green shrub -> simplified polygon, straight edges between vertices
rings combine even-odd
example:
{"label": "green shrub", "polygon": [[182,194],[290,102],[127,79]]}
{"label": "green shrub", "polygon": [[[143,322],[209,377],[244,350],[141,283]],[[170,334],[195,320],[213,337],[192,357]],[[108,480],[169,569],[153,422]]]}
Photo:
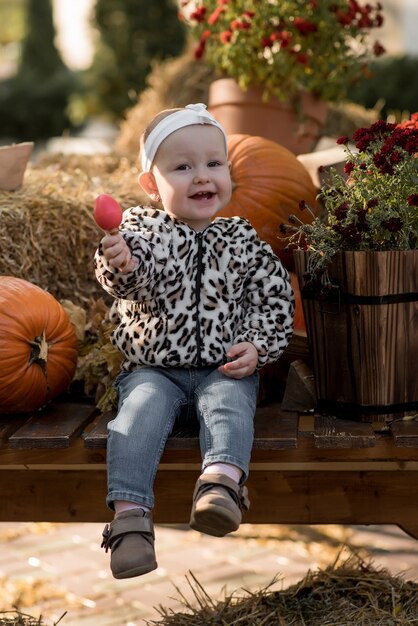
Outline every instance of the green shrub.
{"label": "green shrub", "polygon": [[177,6],[173,0],[97,0],[95,7],[95,23],[99,30],[101,37],[97,47],[92,66],[87,75],[91,113],[107,112],[117,119],[122,117],[125,111],[137,102],[138,94],[146,87],[146,80],[154,62],[179,55],[184,48],[186,36],[185,26],[177,19]]}
{"label": "green shrub", "polygon": [[28,0],[26,11],[26,34],[23,41],[17,74],[0,84],[0,118],[2,122],[2,135],[15,139],[33,140],[61,134],[70,124],[67,112],[69,97],[76,87],[76,76],[67,68],[54,44],[55,30],[53,22],[51,0]]}
{"label": "green shrub", "polygon": [[418,71],[418,57],[403,56],[401,57],[388,57],[375,62],[371,66],[372,75],[357,84],[351,91],[349,95],[351,101],[362,105],[370,109],[377,105],[383,116],[387,116],[391,112],[418,112],[418,83],[416,79]]}

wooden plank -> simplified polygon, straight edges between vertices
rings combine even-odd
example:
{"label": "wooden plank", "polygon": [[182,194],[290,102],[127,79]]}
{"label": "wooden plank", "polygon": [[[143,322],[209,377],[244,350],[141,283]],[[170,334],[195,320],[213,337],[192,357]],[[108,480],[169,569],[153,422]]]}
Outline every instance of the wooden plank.
{"label": "wooden plank", "polygon": [[[107,428],[109,421],[115,417],[116,411],[110,411],[100,416],[91,431],[83,435],[85,447],[89,449],[105,449],[107,445]],[[198,433],[180,428],[176,428],[172,436],[167,440],[166,449],[171,450],[195,450],[199,449],[199,444]]]}
{"label": "wooden plank", "polygon": [[[260,471],[251,472],[248,484],[251,508],[244,518],[244,523],[297,524],[397,524],[418,538],[416,510],[418,499],[418,471],[347,471],[334,473],[323,471],[312,472],[306,471]],[[5,521],[100,522],[109,520],[113,514],[105,506],[106,482],[106,471],[104,467],[101,471],[56,471],[40,470],[2,471],[0,483],[0,520]],[[158,470],[155,486],[156,504],[154,515],[156,523],[188,523],[193,490],[199,470]]]}
{"label": "wooden plank", "polygon": [[12,433],[19,429],[24,423],[26,421],[26,417],[21,415],[20,416],[2,415],[0,417],[0,444],[6,443]]}
{"label": "wooden plank", "polygon": [[64,402],[62,403],[52,403],[41,412],[33,413],[22,426],[9,439],[9,446],[14,449],[51,448],[67,448],[70,444],[82,431],[85,426],[94,419],[97,411],[92,405],[86,404]]}
{"label": "wooden plank", "polygon": [[[280,449],[295,448],[297,444],[297,431],[298,415],[294,412],[283,412],[279,403],[258,407],[255,419],[255,434],[254,449]],[[181,427],[175,429],[172,435],[167,439],[166,450],[199,450],[199,440],[198,429],[190,430]],[[114,416],[115,412],[108,412],[100,417],[92,430],[84,435],[85,446],[90,449],[102,449],[106,447],[107,441],[107,424]]]}
{"label": "wooden plank", "polygon": [[254,450],[282,450],[297,447],[298,430],[298,414],[295,412],[282,411],[280,403],[264,406],[258,406],[255,418],[255,429]]}
{"label": "wooden plank", "polygon": [[95,423],[93,428],[88,432],[83,435],[84,443],[85,447],[89,449],[105,449],[107,442],[107,426],[109,421],[116,415],[116,411],[109,411],[100,415]]}
{"label": "wooden plank", "polygon": [[376,446],[376,437],[373,429],[370,424],[340,419],[333,416],[315,415],[314,422],[314,442],[317,448],[362,448]]}
{"label": "wooden plank", "polygon": [[413,417],[412,419],[401,419],[395,420],[388,425],[394,438],[397,446],[418,448],[418,416]]}

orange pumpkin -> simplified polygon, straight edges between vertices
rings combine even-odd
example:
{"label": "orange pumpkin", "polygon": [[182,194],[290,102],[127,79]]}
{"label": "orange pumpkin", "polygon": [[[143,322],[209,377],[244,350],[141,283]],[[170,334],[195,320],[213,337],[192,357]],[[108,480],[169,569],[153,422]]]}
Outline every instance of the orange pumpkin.
{"label": "orange pumpkin", "polygon": [[76,366],[78,342],[72,325],[62,306],[52,295],[35,285],[22,279],[10,276],[0,276],[0,413],[20,413],[29,412],[40,408],[66,389],[73,378]]}
{"label": "orange pumpkin", "polygon": [[257,231],[260,238],[270,244],[285,265],[289,268],[293,266],[292,255],[283,251],[288,242],[279,234],[280,224],[288,222],[289,214],[296,213],[301,220],[312,221],[309,211],[299,211],[299,204],[303,199],[314,211],[317,206],[316,196],[318,192],[307,170],[291,151],[275,142],[262,137],[245,134],[230,134],[228,138],[229,159],[231,163],[231,173],[233,184],[233,191],[230,203],[217,215],[228,216],[238,215],[248,219]]}

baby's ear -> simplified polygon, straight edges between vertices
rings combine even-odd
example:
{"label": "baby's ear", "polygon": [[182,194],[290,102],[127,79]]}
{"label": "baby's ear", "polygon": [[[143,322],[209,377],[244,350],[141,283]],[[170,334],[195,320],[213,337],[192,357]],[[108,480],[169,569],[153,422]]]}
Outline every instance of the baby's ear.
{"label": "baby's ear", "polygon": [[155,201],[158,201],[159,195],[157,186],[153,174],[150,172],[141,172],[139,175],[138,180],[140,187],[146,192],[149,197]]}

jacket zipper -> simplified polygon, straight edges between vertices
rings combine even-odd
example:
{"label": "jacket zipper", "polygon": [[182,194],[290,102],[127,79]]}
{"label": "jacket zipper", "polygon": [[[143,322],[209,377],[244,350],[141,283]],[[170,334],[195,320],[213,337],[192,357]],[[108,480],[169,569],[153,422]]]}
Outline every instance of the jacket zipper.
{"label": "jacket zipper", "polygon": [[197,366],[201,367],[202,363],[201,354],[201,334],[199,314],[199,308],[201,292],[202,272],[202,267],[203,245],[202,239],[203,235],[202,232],[198,232],[197,235],[198,248],[197,257],[197,272],[195,285],[196,291],[196,322],[195,333],[196,337],[197,359]]}

